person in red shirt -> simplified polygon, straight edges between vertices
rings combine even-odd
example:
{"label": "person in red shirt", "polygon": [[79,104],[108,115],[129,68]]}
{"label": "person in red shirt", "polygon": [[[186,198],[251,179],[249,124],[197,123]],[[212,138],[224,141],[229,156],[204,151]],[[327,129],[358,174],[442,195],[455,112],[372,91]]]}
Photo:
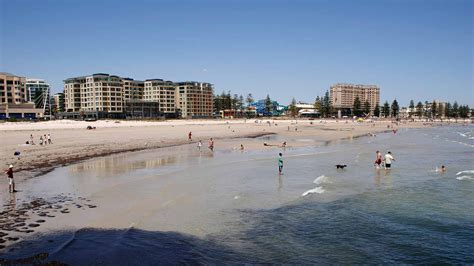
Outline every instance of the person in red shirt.
{"label": "person in red shirt", "polygon": [[10,165],[8,170],[5,173],[7,176],[9,180],[9,192],[11,193],[18,192],[15,189],[15,185],[13,177],[13,165]]}
{"label": "person in red shirt", "polygon": [[188,136],[188,140],[191,141],[192,141],[192,132],[189,132]]}

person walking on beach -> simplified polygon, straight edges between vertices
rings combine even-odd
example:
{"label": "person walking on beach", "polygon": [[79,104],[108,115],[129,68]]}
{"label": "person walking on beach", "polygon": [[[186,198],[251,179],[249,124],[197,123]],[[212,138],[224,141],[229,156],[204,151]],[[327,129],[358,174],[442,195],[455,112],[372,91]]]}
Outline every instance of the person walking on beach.
{"label": "person walking on beach", "polygon": [[382,160],[382,156],[381,152],[377,150],[376,153],[376,159],[374,163],[374,165],[378,170],[381,166]]}
{"label": "person walking on beach", "polygon": [[30,134],[30,143],[31,145],[35,145],[34,142],[34,138],[32,134]]}
{"label": "person walking on beach", "polygon": [[43,145],[43,138],[41,135],[39,139],[39,144],[42,145]]}
{"label": "person walking on beach", "polygon": [[192,141],[192,132],[190,131],[188,135],[188,140],[191,141]]}
{"label": "person walking on beach", "polygon": [[395,161],[394,157],[393,157],[391,152],[389,151],[386,155],[385,153],[384,159],[385,157],[385,169],[391,169],[392,160],[393,161]]}
{"label": "person walking on beach", "polygon": [[283,162],[282,153],[279,153],[278,162],[279,175],[283,174],[282,173],[283,166]]}
{"label": "person walking on beach", "polygon": [[47,145],[48,144],[47,141],[47,137],[45,133],[44,136],[44,144]]}
{"label": "person walking on beach", "polygon": [[202,142],[200,139],[197,146],[199,151],[201,151],[202,146]]}
{"label": "person walking on beach", "polygon": [[8,179],[9,179],[9,192],[11,193],[18,192],[15,189],[15,185],[13,177],[13,165],[9,165],[9,169],[4,173],[6,174]]}
{"label": "person walking on beach", "polygon": [[213,138],[210,138],[209,142],[209,146],[208,146],[211,151],[213,151],[214,147],[214,143]]}
{"label": "person walking on beach", "polygon": [[50,134],[48,134],[47,137],[48,144],[52,144],[52,142]]}

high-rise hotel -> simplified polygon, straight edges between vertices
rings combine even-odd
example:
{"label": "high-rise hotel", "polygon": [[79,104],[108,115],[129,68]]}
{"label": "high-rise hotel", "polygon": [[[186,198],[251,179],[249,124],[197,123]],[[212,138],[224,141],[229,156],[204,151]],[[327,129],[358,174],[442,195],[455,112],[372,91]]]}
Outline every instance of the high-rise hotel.
{"label": "high-rise hotel", "polygon": [[374,85],[363,85],[340,83],[338,83],[330,87],[330,98],[333,106],[336,110],[340,110],[344,113],[350,112],[354,106],[354,100],[358,97],[361,103],[362,109],[366,101],[369,103],[371,112],[372,114],[376,105],[380,105],[380,88]]}

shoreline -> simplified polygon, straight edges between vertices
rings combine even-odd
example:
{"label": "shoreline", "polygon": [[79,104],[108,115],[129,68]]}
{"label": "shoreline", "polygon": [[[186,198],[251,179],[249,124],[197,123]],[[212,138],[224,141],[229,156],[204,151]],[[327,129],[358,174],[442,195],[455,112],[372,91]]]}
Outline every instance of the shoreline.
{"label": "shoreline", "polygon": [[[67,166],[73,164],[79,163],[87,160],[119,154],[154,150],[173,147],[176,147],[189,144],[196,144],[198,141],[186,142],[185,141],[181,143],[171,143],[160,146],[129,148],[131,149],[106,151],[97,153],[92,156],[85,154],[82,156],[65,159],[57,158],[58,162],[52,165],[48,163],[46,164],[35,164],[28,168],[21,168],[16,170],[16,174],[26,172],[30,178],[38,177],[46,174],[58,168]],[[253,134],[240,136],[221,139],[219,138],[213,138],[216,139],[224,140],[254,138],[277,134],[272,132],[267,132],[269,133]]]}
{"label": "shoreline", "polygon": [[[361,137],[373,134],[383,133],[402,128],[428,128],[433,126],[422,122],[402,123],[396,126],[389,122],[364,123],[348,122],[299,120],[254,120],[210,121],[200,120],[198,121],[173,121],[153,123],[132,121],[119,123],[108,121],[93,122],[97,130],[86,130],[84,127],[91,123],[80,121],[52,121],[47,124],[41,124],[53,129],[45,130],[36,128],[36,123],[24,124],[22,128],[17,130],[11,130],[10,126],[6,129],[0,125],[1,145],[6,148],[0,152],[3,159],[4,168],[13,163],[17,180],[35,177],[45,174],[57,168],[90,159],[121,153],[143,151],[197,143],[198,138],[203,141],[203,147],[207,147],[207,139],[212,138],[220,141],[216,149],[227,148],[225,143],[238,139],[253,139],[264,136],[274,135],[286,141],[295,140],[306,137],[315,139],[321,142],[328,142]],[[53,144],[45,145],[37,145],[19,144],[29,140],[29,135],[34,134],[36,144],[39,135],[51,133]],[[247,150],[263,149],[251,141],[245,144]],[[309,145],[295,141],[287,145],[296,147]],[[189,141],[187,137],[188,132],[193,132],[193,140]],[[16,151],[21,151],[21,157],[11,156]],[[26,130],[27,125],[32,128]]]}

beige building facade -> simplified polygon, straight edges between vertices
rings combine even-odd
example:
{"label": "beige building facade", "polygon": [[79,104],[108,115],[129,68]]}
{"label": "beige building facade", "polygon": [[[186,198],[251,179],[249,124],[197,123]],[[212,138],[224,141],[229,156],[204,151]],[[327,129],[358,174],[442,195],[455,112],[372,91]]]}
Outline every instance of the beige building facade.
{"label": "beige building facade", "polygon": [[34,118],[43,117],[43,110],[35,108],[35,103],[27,101],[27,96],[26,78],[8,73],[0,72],[0,119],[15,118],[23,119],[26,118]]}
{"label": "beige building facade", "polygon": [[176,83],[176,88],[178,96],[177,101],[177,106],[181,113],[181,118],[207,118],[212,116],[213,112],[213,88],[212,84],[208,83],[199,82],[193,81],[187,81],[185,82],[180,82]]}
{"label": "beige building facade", "polygon": [[177,113],[176,105],[176,101],[177,97],[176,93],[175,84],[171,81],[165,81],[161,79],[149,79],[144,82],[144,89],[143,100],[151,102],[158,102],[159,106],[160,112],[166,116],[172,116]]}
{"label": "beige building facade", "polygon": [[380,87],[373,85],[362,85],[354,84],[338,83],[330,87],[330,97],[332,104],[334,108],[339,110],[348,109],[353,109],[354,101],[358,96],[360,101],[362,108],[367,100],[370,105],[371,114],[372,113],[377,104],[380,106]]}
{"label": "beige building facade", "polygon": [[87,76],[77,77],[64,80],[65,108],[67,112],[96,112],[119,113],[123,113],[123,96],[122,79],[118,76],[100,73]]}
{"label": "beige building facade", "polygon": [[[140,81],[102,73],[87,76],[75,77],[64,80],[64,99],[65,111],[75,117],[82,116],[83,113],[87,113],[100,112],[106,114],[122,114],[124,118],[127,113],[136,113],[139,108],[148,109],[147,114],[158,108],[160,114],[152,114],[147,117],[156,117],[161,116],[170,117],[194,118],[211,117],[213,112],[213,87],[210,83],[190,81],[176,83],[159,79],[148,79],[144,81]],[[98,113],[95,117],[102,117]]]}
{"label": "beige building facade", "polygon": [[129,78],[122,78],[123,90],[123,100],[126,101],[139,100],[143,99],[144,91],[144,83],[145,82],[136,80]]}

